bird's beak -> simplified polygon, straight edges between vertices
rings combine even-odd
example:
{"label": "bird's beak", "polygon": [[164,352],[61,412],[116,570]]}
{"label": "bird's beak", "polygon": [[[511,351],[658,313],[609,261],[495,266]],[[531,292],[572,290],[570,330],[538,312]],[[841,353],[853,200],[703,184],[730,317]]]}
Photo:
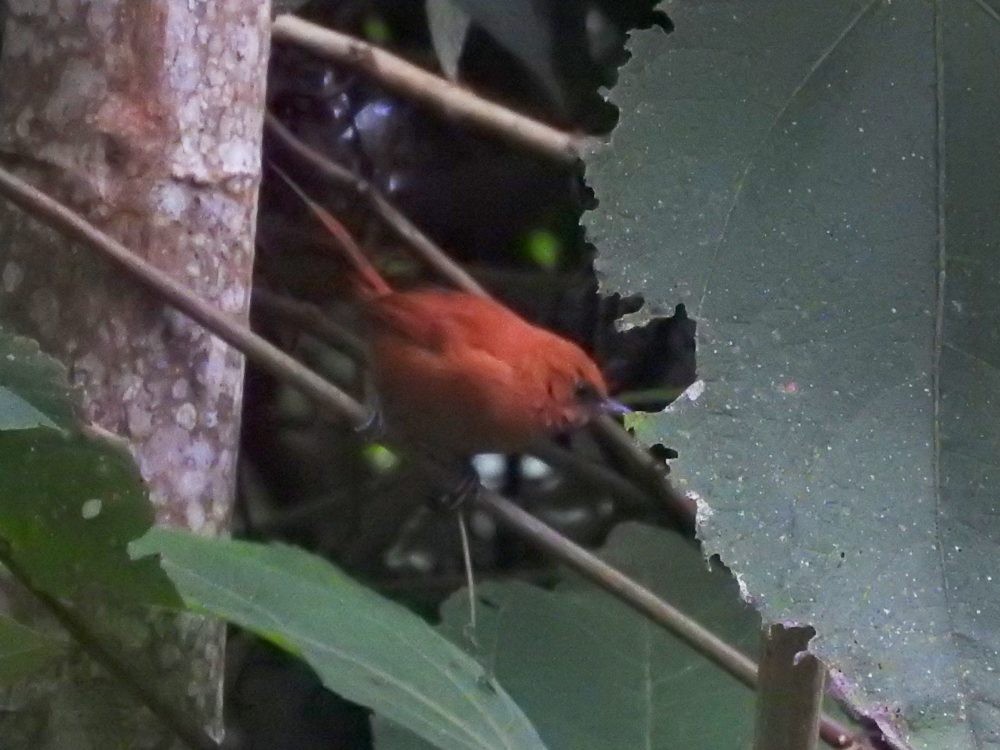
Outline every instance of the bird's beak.
{"label": "bird's beak", "polygon": [[606,398],[601,400],[600,405],[600,411],[603,413],[615,415],[619,416],[631,413],[633,411],[627,406],[621,402],[611,398]]}

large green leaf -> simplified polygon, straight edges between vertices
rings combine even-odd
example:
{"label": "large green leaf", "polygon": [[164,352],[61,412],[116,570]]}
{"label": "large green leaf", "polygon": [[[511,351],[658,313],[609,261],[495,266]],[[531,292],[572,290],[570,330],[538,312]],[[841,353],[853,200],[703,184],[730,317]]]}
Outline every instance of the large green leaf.
{"label": "large green leaf", "polygon": [[[572,579],[548,591],[520,583],[487,583],[478,590],[481,618],[477,635],[484,651],[479,658],[491,668],[532,720],[548,746],[554,750],[620,750],[624,748],[711,750],[746,747],[752,734],[754,694],[676,638],[591,585]],[[752,652],[756,648],[760,618],[740,601],[736,584],[722,569],[709,570],[699,550],[675,534],[635,523],[616,529],[601,556],[705,624],[723,638]],[[468,616],[466,592],[451,598],[443,607],[443,631],[457,642],[463,638]],[[375,725],[379,750],[418,750],[427,746],[384,721]]]}
{"label": "large green leaf", "polygon": [[155,529],[132,546],[134,555],[158,554],[163,567],[191,608],[231,621],[302,657],[317,672],[324,685],[351,700],[367,706],[416,732],[439,748],[461,750],[528,750],[545,747],[518,707],[496,683],[485,678],[482,667],[411,612],[356,583],[322,559],[293,547],[206,539],[183,533]]}
{"label": "large green leaf", "polygon": [[647,440],[665,439],[681,451],[677,474],[706,500],[699,529],[708,547],[734,569],[768,618],[814,623],[820,634],[811,647],[838,672],[837,686],[890,732],[926,748],[981,748],[1000,739],[1000,576],[997,454],[1000,440],[1000,125],[1000,4],[995,0],[922,1],[822,0],[731,2],[679,0],[663,5],[677,26],[675,34],[639,33],[613,98],[623,112],[611,146],[590,160],[589,175],[601,205],[586,219],[609,289],[641,292],[658,304],[683,302],[698,320],[700,388],[648,424]]}
{"label": "large green leaf", "polygon": [[177,602],[172,586],[153,561],[131,563],[126,548],[128,542],[142,535],[153,523],[154,510],[146,498],[144,487],[130,455],[118,445],[81,434],[76,428],[74,399],[66,381],[65,369],[55,360],[41,353],[33,341],[0,332],[0,540],[36,585],[56,595],[74,597],[81,601],[98,592],[136,601],[165,604]]}

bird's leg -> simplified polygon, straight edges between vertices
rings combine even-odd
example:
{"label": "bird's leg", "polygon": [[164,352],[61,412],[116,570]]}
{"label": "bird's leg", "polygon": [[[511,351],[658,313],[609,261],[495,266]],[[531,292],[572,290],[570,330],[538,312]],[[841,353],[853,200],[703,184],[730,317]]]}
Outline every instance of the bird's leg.
{"label": "bird's leg", "polygon": [[459,478],[450,490],[440,495],[436,496],[432,503],[433,508],[446,511],[459,510],[474,503],[481,487],[479,476],[471,464],[466,462],[462,466]]}
{"label": "bird's leg", "polygon": [[459,507],[455,512],[459,530],[463,560],[467,582],[467,590],[469,614],[469,619],[463,631],[463,635],[474,654],[481,650],[477,637],[477,617],[475,579],[472,561],[468,530],[464,509]]}

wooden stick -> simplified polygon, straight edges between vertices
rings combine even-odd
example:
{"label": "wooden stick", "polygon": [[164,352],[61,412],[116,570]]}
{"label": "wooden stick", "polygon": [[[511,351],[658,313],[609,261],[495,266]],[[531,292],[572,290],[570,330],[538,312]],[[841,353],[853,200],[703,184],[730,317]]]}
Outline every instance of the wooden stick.
{"label": "wooden stick", "polygon": [[362,70],[389,88],[407,97],[430,106],[450,119],[471,124],[560,162],[572,163],[578,160],[586,149],[589,139],[569,134],[484,99],[465,89],[364,41],[288,14],[281,14],[274,20],[271,33],[274,40],[295,44],[321,56]]}

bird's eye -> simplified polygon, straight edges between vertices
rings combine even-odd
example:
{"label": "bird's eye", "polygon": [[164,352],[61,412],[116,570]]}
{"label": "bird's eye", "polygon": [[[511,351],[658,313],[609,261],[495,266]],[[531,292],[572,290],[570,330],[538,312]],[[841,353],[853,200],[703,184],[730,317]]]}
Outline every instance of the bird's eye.
{"label": "bird's eye", "polygon": [[591,383],[585,380],[577,380],[574,385],[574,396],[578,401],[585,402],[592,402],[600,399],[600,394],[597,388]]}

